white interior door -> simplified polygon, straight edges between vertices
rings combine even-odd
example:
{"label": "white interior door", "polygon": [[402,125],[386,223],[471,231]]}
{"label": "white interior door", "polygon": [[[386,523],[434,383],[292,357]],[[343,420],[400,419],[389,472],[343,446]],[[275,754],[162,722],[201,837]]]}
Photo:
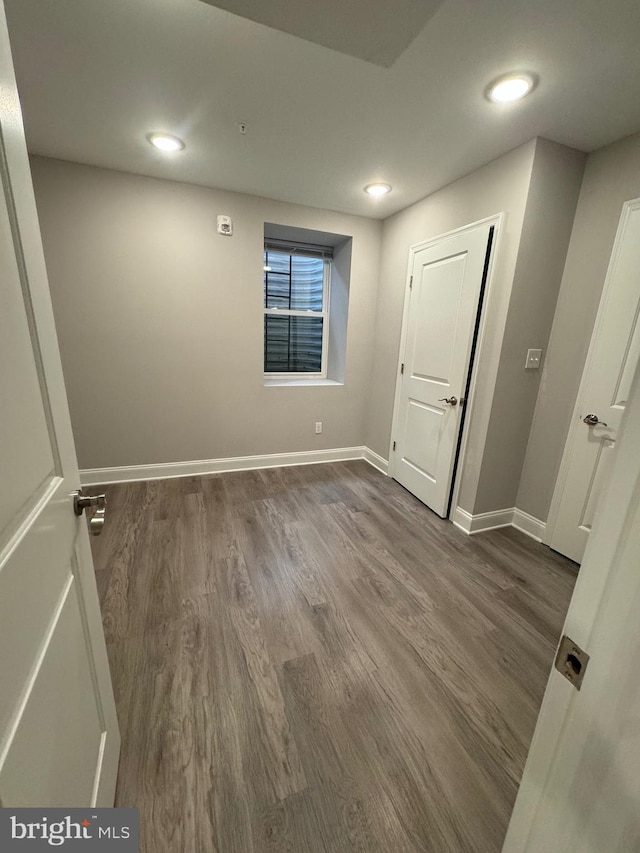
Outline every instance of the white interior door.
{"label": "white interior door", "polygon": [[640,369],[632,386],[609,481],[605,486],[565,624],[565,633],[591,656],[579,692],[556,671],[552,670],[505,843],[502,853],[636,853],[640,848],[640,673],[637,664],[640,648],[638,617],[640,610],[640,574],[638,570],[640,551]]}
{"label": "white interior door", "polygon": [[0,239],[0,596],[0,806],[72,806],[113,805],[119,746],[119,736],[85,519],[74,516],[73,493],[80,485],[57,344],[3,8],[0,3]]}
{"label": "white interior door", "polygon": [[[577,562],[581,562],[603,486],[610,468],[621,418],[626,405],[631,382],[640,354],[640,199],[624,205],[571,425],[550,512],[550,521],[546,544]],[[590,414],[599,422],[590,426],[583,421]]]}
{"label": "white interior door", "polygon": [[443,518],[447,514],[473,341],[481,291],[487,261],[491,226],[484,224],[447,237],[413,252],[410,286],[405,312],[401,373],[399,379],[391,456],[393,477]]}

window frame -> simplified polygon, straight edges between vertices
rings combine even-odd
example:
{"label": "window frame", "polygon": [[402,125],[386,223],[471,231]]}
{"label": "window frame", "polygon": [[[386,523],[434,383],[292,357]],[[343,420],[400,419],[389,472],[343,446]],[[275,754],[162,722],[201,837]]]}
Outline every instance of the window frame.
{"label": "window frame", "polygon": [[322,318],[322,339],[321,368],[320,372],[298,371],[276,372],[264,371],[264,356],[263,360],[263,379],[326,379],[328,370],[328,359],[331,271],[333,256],[328,254],[332,250],[328,249],[321,254],[322,247],[318,247],[318,251],[306,251],[298,248],[292,243],[283,243],[282,247],[271,244],[265,244],[264,251],[278,251],[291,255],[314,257],[323,260],[323,286],[322,311],[273,308],[267,308],[264,304],[264,274],[263,278],[263,353],[266,342],[264,317],[269,316],[290,316]]}

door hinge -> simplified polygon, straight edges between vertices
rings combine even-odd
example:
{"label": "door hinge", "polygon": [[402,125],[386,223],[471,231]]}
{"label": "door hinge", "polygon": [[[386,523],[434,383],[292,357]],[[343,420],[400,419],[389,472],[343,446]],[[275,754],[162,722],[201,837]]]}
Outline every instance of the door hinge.
{"label": "door hinge", "polygon": [[404,363],[402,363],[401,366],[401,375],[404,374]]}
{"label": "door hinge", "polygon": [[413,279],[413,275],[411,275],[410,278],[410,290],[412,290]]}
{"label": "door hinge", "polygon": [[393,451],[397,450],[396,449],[396,441],[394,441],[393,444]]}

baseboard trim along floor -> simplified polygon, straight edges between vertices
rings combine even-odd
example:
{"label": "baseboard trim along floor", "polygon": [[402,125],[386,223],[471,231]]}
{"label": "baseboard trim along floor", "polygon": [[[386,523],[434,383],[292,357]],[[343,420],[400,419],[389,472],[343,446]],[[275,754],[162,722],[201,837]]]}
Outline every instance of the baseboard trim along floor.
{"label": "baseboard trim along floor", "polygon": [[[362,459],[384,474],[388,475],[388,461],[366,446],[355,447],[215,459],[142,465],[87,469],[80,471],[80,479],[83,486],[103,485],[185,477],[245,470],[303,465]],[[451,520],[459,528],[468,534],[474,534],[503,527],[512,526],[539,542],[543,540],[546,524],[518,508],[512,508],[472,515],[458,506],[452,513]]]}
{"label": "baseboard trim along floor", "polygon": [[472,535],[478,533],[499,528],[512,526],[539,542],[543,541],[546,527],[545,523],[518,508],[512,508],[472,515],[462,508],[458,507],[453,511],[451,519],[454,524],[468,534]]}
{"label": "baseboard trim along floor", "polygon": [[181,462],[88,469],[80,470],[80,478],[83,486],[101,485],[175,478],[236,471],[324,463],[358,459],[364,459],[386,475],[389,462],[365,446],[354,447],[284,453]]}

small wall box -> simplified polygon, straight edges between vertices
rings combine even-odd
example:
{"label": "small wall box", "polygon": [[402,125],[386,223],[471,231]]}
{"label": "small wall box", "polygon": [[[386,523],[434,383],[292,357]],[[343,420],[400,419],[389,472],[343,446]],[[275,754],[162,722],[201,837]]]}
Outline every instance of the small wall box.
{"label": "small wall box", "polygon": [[542,349],[528,349],[527,354],[525,365],[525,369],[537,369],[540,367],[542,356]]}
{"label": "small wall box", "polygon": [[217,215],[217,232],[222,235],[228,236],[232,236],[233,232],[233,225],[232,221],[230,217],[225,215]]}

